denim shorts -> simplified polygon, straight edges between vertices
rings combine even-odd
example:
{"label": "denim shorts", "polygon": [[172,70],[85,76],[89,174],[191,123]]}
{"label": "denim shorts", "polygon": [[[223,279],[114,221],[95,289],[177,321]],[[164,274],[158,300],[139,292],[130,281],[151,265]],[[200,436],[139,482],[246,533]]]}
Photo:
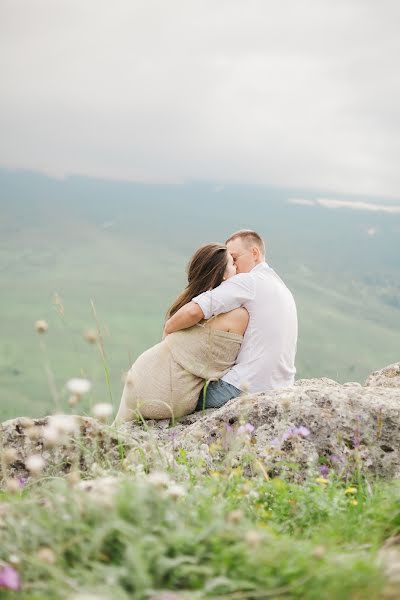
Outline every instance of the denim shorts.
{"label": "denim shorts", "polygon": [[[204,387],[201,393],[195,410],[200,411],[206,408],[220,408],[231,399],[237,397],[241,394],[241,390],[230,384],[222,380],[212,381]],[[204,399],[204,391],[206,393]]]}

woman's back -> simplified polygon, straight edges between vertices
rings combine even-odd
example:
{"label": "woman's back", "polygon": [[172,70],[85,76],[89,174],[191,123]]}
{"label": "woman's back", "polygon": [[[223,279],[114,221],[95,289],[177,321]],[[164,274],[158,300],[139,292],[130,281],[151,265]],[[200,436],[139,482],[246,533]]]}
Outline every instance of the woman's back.
{"label": "woman's back", "polygon": [[[226,331],[214,328],[218,323],[215,317],[209,324],[199,325],[169,335],[161,342],[143,353],[134,363],[128,373],[115,423],[119,423],[136,418],[140,413],[142,417],[155,419],[176,418],[193,412],[205,380],[215,380],[220,378],[234,365],[243,337],[234,331]],[[220,321],[218,325],[238,329],[239,321],[243,321],[243,315],[238,314],[237,319]]]}

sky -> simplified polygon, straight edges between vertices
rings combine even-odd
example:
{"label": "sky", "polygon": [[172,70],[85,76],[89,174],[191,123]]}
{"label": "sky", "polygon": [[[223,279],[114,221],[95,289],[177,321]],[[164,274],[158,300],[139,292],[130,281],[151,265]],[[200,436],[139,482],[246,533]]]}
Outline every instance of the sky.
{"label": "sky", "polygon": [[389,0],[113,0],[0,0],[0,163],[1,167],[31,169],[57,177],[76,174],[115,179],[155,182],[215,181],[221,183],[250,183],[370,196],[379,201],[400,200],[400,35],[400,1]]}

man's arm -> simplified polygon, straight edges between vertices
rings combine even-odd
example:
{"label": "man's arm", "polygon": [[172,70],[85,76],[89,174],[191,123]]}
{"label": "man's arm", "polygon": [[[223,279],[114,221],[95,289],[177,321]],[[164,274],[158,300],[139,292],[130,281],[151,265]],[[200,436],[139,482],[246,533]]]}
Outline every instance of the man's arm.
{"label": "man's arm", "polygon": [[254,298],[255,292],[254,282],[248,273],[236,275],[225,281],[218,287],[203,293],[197,296],[190,302],[177,311],[166,323],[164,331],[164,335],[193,326],[204,318],[208,320],[211,316],[228,312],[246,304],[246,302]]}
{"label": "man's arm", "polygon": [[164,335],[167,335],[176,331],[188,328],[198,323],[204,318],[204,314],[199,305],[192,301],[182,307],[166,322],[164,330]]}

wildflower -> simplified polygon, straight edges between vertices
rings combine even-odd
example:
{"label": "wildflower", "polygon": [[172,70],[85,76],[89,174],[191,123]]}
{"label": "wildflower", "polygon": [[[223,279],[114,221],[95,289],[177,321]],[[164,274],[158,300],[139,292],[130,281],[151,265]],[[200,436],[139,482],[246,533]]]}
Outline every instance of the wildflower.
{"label": "wildflower", "polygon": [[346,487],[345,494],[353,494],[357,493],[357,488],[355,487],[348,487],[347,489]]}
{"label": "wildflower", "polygon": [[21,560],[19,556],[15,554],[10,554],[8,558],[8,562],[12,565],[19,565],[21,562]]}
{"label": "wildflower", "polygon": [[237,430],[237,434],[251,434],[255,429],[255,428],[252,424],[248,423],[245,424],[240,426],[239,427]]}
{"label": "wildflower", "polygon": [[96,331],[89,329],[91,330],[86,330],[84,334],[84,338],[87,342],[93,344],[97,342],[98,336]]}
{"label": "wildflower", "polygon": [[350,500],[350,504],[354,506],[357,506],[358,504],[358,500],[353,498],[353,499]]}
{"label": "wildflower", "polygon": [[39,475],[43,470],[45,466],[45,462],[44,460],[40,455],[36,454],[37,455],[32,455],[27,458],[25,462],[25,465],[28,471],[33,475]]}
{"label": "wildflower", "polygon": [[37,320],[35,323],[35,327],[37,332],[40,334],[45,333],[48,329],[48,325],[46,321],[44,320]]}
{"label": "wildflower", "polygon": [[321,476],[326,478],[329,472],[329,470],[327,466],[326,465],[322,465],[320,468],[320,472]]}
{"label": "wildflower", "polygon": [[15,448],[9,447],[8,447],[4,449],[2,457],[6,465],[9,465],[15,462],[16,462],[17,458],[18,458],[18,454]]}
{"label": "wildflower", "polygon": [[19,573],[15,569],[9,565],[5,565],[0,568],[0,588],[4,588],[16,591],[20,589],[21,585],[21,581]]}
{"label": "wildflower", "polygon": [[322,485],[326,485],[328,482],[326,478],[322,477],[319,477],[315,479],[315,482],[320,484]]}
{"label": "wildflower", "polygon": [[59,434],[73,434],[78,432],[78,425],[77,421],[75,417],[71,415],[57,414],[51,415],[48,419],[48,425],[59,432]]}
{"label": "wildflower", "polygon": [[48,425],[42,428],[42,435],[44,442],[44,446],[48,448],[51,448],[55,446],[59,443],[60,439],[60,435],[58,429],[55,428],[50,425]]}
{"label": "wildflower", "polygon": [[42,562],[47,564],[52,565],[56,562],[56,557],[52,549],[48,547],[41,547],[37,552],[36,557]]}
{"label": "wildflower", "polygon": [[106,422],[108,418],[112,415],[113,411],[113,406],[109,403],[98,403],[93,406],[92,411],[93,416],[99,420],[101,422]]}
{"label": "wildflower", "polygon": [[301,427],[292,427],[290,428],[283,434],[282,439],[284,441],[292,438],[297,436],[302,437],[306,437],[310,435],[310,431],[307,427],[303,426],[299,426]]}
{"label": "wildflower", "polygon": [[91,383],[88,379],[80,378],[73,378],[68,380],[66,384],[67,390],[74,394],[81,396],[90,391],[91,387]]}
{"label": "wildflower", "polygon": [[167,491],[167,495],[173,499],[174,500],[178,500],[186,495],[186,492],[182,485],[177,484],[173,484],[168,487]]}

